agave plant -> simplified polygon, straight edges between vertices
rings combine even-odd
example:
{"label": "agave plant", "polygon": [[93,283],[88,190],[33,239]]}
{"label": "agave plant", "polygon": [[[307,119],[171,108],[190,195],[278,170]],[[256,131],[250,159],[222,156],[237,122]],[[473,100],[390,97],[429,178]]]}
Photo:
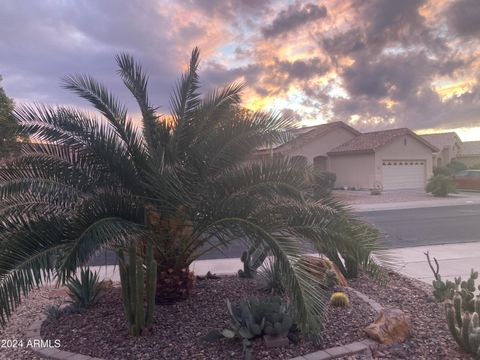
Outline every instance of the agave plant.
{"label": "agave plant", "polygon": [[313,199],[305,195],[311,187],[310,169],[305,163],[286,158],[279,158],[257,162],[248,161],[258,147],[289,140],[288,129],[295,125],[292,119],[273,114],[239,110],[242,84],[234,83],[202,96],[199,91],[199,50],[193,49],[189,66],[172,93],[170,115],[159,114],[148,97],[148,78],[139,63],[127,54],[117,56],[118,74],[137,102],[141,113],[141,126],[137,127],[129,117],[126,108],[100,83],[86,74],[64,78],[64,87],[86,100],[98,111],[98,115],[63,106],[23,105],[16,108],[15,114],[24,134],[31,138],[31,144],[23,147],[22,155],[10,161],[0,172],[0,317],[3,325],[24,294],[54,276],[62,283],[102,249],[112,249],[118,253],[121,265],[125,263],[122,254],[133,251],[144,260],[146,248],[153,246],[158,269],[156,298],[160,303],[187,297],[193,280],[189,267],[194,260],[210,250],[229,245],[233,241],[244,241],[247,246],[264,246],[277,261],[283,277],[283,283],[295,306],[297,320],[304,330],[317,334],[325,304],[317,289],[316,279],[300,266],[294,266],[302,254],[304,241],[311,241],[318,249],[334,257],[342,256],[365,264],[370,261],[371,236],[358,240],[362,234],[345,209],[330,198]]}
{"label": "agave plant", "polygon": [[87,308],[96,304],[102,295],[103,289],[101,282],[100,284],[98,273],[94,272],[87,268],[81,267],[79,276],[76,276],[68,280],[66,286],[72,303],[83,308]]}

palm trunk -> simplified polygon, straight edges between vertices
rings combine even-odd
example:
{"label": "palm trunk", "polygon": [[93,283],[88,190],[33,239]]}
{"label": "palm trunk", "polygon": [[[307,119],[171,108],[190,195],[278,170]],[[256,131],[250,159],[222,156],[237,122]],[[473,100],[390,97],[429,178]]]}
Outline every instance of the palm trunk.
{"label": "palm trunk", "polygon": [[181,267],[171,266],[168,264],[164,263],[159,265],[157,275],[156,304],[171,304],[180,301],[185,300],[190,297],[193,288],[195,283],[195,277],[188,267]]}

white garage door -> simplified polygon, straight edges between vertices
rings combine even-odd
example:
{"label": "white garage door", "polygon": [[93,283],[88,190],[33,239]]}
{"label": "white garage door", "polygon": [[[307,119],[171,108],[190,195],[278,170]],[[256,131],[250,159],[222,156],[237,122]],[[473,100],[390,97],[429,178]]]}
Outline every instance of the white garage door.
{"label": "white garage door", "polygon": [[423,188],[425,185],[425,161],[399,160],[384,160],[382,168],[383,172],[383,187],[385,190],[398,189],[410,189]]}

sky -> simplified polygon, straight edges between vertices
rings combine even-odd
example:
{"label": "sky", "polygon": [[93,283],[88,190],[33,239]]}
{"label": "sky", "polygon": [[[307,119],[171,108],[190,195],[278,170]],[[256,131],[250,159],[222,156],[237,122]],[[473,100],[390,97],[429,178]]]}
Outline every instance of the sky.
{"label": "sky", "polygon": [[150,74],[150,98],[161,112],[168,112],[169,94],[188,60],[193,47],[198,46],[201,51],[200,79],[205,92],[233,81],[243,81],[246,86],[243,96],[243,105],[251,109],[281,112],[296,118],[302,127],[333,121],[344,121],[362,131],[407,127],[422,133],[454,130],[465,140],[480,140],[480,0],[331,0],[325,1],[195,0],[160,1],[156,0],[2,0],[0,11],[0,70],[3,80],[1,84],[16,103],[33,102],[53,104],[65,104],[86,107],[85,102],[61,88],[61,78],[69,74],[88,73],[104,83],[126,103],[134,117],[138,110],[116,73],[114,55],[125,51],[135,56]]}

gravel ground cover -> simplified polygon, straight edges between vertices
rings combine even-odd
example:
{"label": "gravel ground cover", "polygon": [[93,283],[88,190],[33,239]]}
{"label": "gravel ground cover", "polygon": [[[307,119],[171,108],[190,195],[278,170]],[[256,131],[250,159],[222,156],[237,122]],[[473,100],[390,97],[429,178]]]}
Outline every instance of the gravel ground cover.
{"label": "gravel ground cover", "polygon": [[450,360],[459,359],[471,359],[468,355],[458,350],[458,346],[452,338],[448,329],[443,305],[436,303],[431,295],[431,289],[428,284],[402,276],[394,272],[390,272],[382,285],[373,282],[363,274],[357,279],[350,281],[349,285],[380,303],[384,307],[391,307],[398,308],[410,315],[412,323],[412,337],[402,344],[396,344],[389,346],[378,346],[374,351],[374,358],[385,359],[423,359],[427,360],[446,359]]}
{"label": "gravel ground cover", "polygon": [[[32,291],[29,295],[15,311],[5,329],[0,329],[0,340],[20,340],[24,339],[24,332],[32,323],[40,318],[39,316],[45,313],[50,305],[58,305],[64,302],[66,294],[64,290],[45,287]],[[0,360],[14,360],[21,359],[36,360],[41,358],[33,353],[30,348],[22,347],[8,347],[0,348]]]}
{"label": "gravel ground cover", "polygon": [[[45,325],[41,332],[45,338],[62,340],[62,349],[113,359],[241,359],[241,346],[238,342],[223,340],[218,343],[206,344],[199,341],[199,337],[216,327],[221,328],[228,320],[224,299],[228,296],[233,302],[246,296],[259,295],[254,289],[254,281],[232,277],[223,277],[218,280],[198,282],[195,296],[190,300],[177,304],[158,308],[155,323],[156,332],[149,337],[132,339],[128,337],[122,311],[118,288],[111,289],[96,307],[81,314],[64,316]],[[386,282],[379,284],[362,275],[357,279],[350,281],[349,285],[385,306],[397,307],[411,315],[413,336],[404,343],[390,346],[376,346],[373,350],[373,356],[347,356],[343,360],[388,359],[469,359],[468,355],[459,351],[456,343],[452,340],[445,322],[443,306],[432,301],[429,285],[402,276],[392,272],[387,274]],[[345,310],[332,308],[325,324],[324,347],[336,346],[364,338],[363,327],[373,321],[375,315],[371,308],[351,293],[352,308]],[[0,339],[22,339],[24,330],[51,304],[59,304],[65,300],[65,291],[49,288],[43,288],[33,291],[14,314],[6,329],[0,331]],[[260,340],[253,347],[255,359],[286,359],[320,349],[306,341],[278,349],[266,349]],[[0,349],[0,359],[40,359],[28,349]]]}
{"label": "gravel ground cover", "polygon": [[[233,276],[198,282],[195,295],[189,300],[173,305],[157,307],[154,334],[144,337],[133,338],[128,335],[118,288],[110,289],[98,305],[82,314],[65,315],[45,325],[42,331],[42,337],[49,339],[61,339],[62,349],[108,359],[242,359],[240,342],[225,339],[215,343],[204,343],[199,338],[214,328],[222,329],[229,320],[224,299],[228,298],[233,302],[249,296],[262,296],[255,288],[254,281]],[[331,347],[366,338],[362,329],[374,320],[375,313],[370,306],[350,293],[351,307],[346,309],[330,308],[325,327],[323,347]],[[297,345],[292,344],[281,348],[267,349],[260,338],[254,342],[253,351],[256,359],[286,359],[318,350],[323,346],[315,347],[311,342],[303,340]]]}

